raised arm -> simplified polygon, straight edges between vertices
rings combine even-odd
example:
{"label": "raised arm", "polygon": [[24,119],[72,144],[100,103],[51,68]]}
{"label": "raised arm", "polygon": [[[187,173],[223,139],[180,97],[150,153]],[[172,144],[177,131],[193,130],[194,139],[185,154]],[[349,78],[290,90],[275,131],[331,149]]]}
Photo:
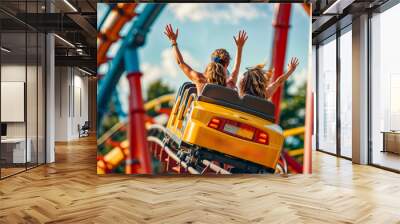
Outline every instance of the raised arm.
{"label": "raised arm", "polygon": [[236,45],[237,47],[237,51],[235,59],[235,64],[233,69],[231,75],[228,80],[228,83],[233,86],[236,86],[238,74],[239,74],[240,67],[241,63],[242,53],[243,47],[245,43],[248,38],[247,33],[243,30],[241,31],[239,31],[238,35],[233,37]]}
{"label": "raised arm", "polygon": [[165,29],[164,33],[168,38],[171,42],[175,56],[177,63],[186,76],[192,81],[196,83],[203,82],[205,78],[203,74],[198,72],[194,70],[188,65],[186,64],[178,47],[177,41],[178,35],[178,29],[174,32],[172,27],[171,24],[168,24]]}
{"label": "raised arm", "polygon": [[296,69],[297,65],[298,67],[299,62],[297,58],[292,58],[289,64],[288,65],[288,69],[286,73],[282,75],[276,80],[272,83],[268,85],[265,91],[266,100],[267,99],[269,99],[274,93],[278,87],[284,84],[284,83]]}

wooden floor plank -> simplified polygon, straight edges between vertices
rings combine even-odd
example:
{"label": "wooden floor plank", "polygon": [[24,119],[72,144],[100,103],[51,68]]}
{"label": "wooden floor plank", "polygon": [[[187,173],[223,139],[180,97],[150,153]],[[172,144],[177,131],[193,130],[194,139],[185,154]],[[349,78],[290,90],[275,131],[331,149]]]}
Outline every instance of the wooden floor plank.
{"label": "wooden floor plank", "polygon": [[297,175],[286,177],[270,175],[248,175],[217,177],[137,177],[121,175],[100,176],[96,175],[96,141],[94,136],[65,144],[56,144],[56,163],[42,166],[0,181],[0,223],[180,223],[400,223],[400,175],[368,166],[355,165],[348,161],[317,152],[313,156],[313,175]]}

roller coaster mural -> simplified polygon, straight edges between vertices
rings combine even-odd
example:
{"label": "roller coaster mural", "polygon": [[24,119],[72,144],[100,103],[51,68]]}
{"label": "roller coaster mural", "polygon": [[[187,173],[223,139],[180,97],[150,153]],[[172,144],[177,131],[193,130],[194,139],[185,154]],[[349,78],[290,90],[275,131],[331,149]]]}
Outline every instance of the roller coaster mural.
{"label": "roller coaster mural", "polygon": [[[98,44],[97,67],[107,65],[106,74],[99,74],[98,91],[98,130],[97,142],[98,146],[97,169],[98,174],[115,173],[140,174],[187,173],[194,174],[269,173],[311,173],[311,164],[312,92],[307,91],[306,121],[305,126],[283,131],[279,126],[280,104],[283,89],[279,88],[272,98],[272,103],[255,97],[247,96],[235,99],[235,91],[208,83],[199,96],[193,89],[193,83],[184,83],[176,94],[165,95],[145,103],[142,96],[141,77],[139,66],[138,50],[145,44],[146,36],[155,20],[165,7],[165,4],[145,4],[140,13],[136,13],[139,3],[109,4],[108,9],[98,23]],[[286,50],[291,4],[276,4],[274,25],[275,29],[272,57],[275,74],[282,74]],[[124,74],[128,78],[130,89],[128,114],[122,115],[121,105],[116,87],[119,80]],[[304,148],[289,150],[282,148],[286,137],[304,135]],[[107,53],[118,40],[120,46],[112,59],[108,58]],[[131,23],[126,35],[120,36],[121,29],[129,23]],[[158,121],[157,116],[166,116],[167,123]],[[150,110],[156,111],[158,115],[153,117],[146,114]],[[310,9],[309,4],[302,4],[309,16]],[[120,118],[110,123],[111,114]],[[239,120],[238,116],[247,121]],[[280,78],[274,75],[273,79]]]}

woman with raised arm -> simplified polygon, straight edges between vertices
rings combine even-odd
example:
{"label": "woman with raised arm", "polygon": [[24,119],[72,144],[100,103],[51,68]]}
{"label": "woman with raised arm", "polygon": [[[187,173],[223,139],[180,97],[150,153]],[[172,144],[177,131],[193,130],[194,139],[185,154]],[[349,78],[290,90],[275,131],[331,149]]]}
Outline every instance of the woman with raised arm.
{"label": "woman with raised arm", "polygon": [[[239,72],[241,63],[242,53],[243,47],[245,43],[248,38],[247,34],[243,29],[241,32],[240,30],[237,37],[233,36],[233,38],[237,47],[237,51],[235,60],[235,64],[230,77],[228,78],[227,82],[227,86],[231,88],[236,88],[236,85]],[[229,62],[225,65],[225,69],[227,69]]]}
{"label": "woman with raised arm", "polygon": [[284,84],[284,83],[291,75],[296,69],[300,61],[296,58],[292,58],[288,66],[287,72],[279,77],[278,79],[271,83],[271,81],[273,74],[273,70],[266,72],[263,69],[263,65],[259,65],[248,69],[248,71],[244,73],[242,78],[239,84],[239,94],[242,95],[247,94],[260,97],[268,100],[275,92],[278,87]]}
{"label": "woman with raised arm", "polygon": [[165,29],[164,33],[168,38],[171,42],[175,55],[177,63],[186,76],[195,84],[197,88],[198,94],[200,94],[206,83],[212,83],[224,86],[227,86],[231,88],[235,88],[237,80],[238,73],[240,68],[240,63],[241,59],[242,51],[244,44],[247,39],[247,35],[245,31],[240,31],[237,37],[234,37],[235,42],[237,47],[237,52],[234,69],[231,76],[228,79],[228,72],[227,68],[229,64],[230,60],[230,56],[228,52],[224,49],[218,49],[213,52],[211,56],[211,62],[207,66],[204,73],[201,73],[193,69],[187,64],[186,64],[178,47],[177,41],[179,30],[174,31],[171,25],[172,24],[168,24]]}

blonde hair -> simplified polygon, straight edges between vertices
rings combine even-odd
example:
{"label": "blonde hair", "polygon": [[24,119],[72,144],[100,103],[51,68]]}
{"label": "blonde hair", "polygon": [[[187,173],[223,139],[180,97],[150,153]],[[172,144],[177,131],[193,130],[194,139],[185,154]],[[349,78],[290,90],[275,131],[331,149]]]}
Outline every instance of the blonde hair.
{"label": "blonde hair", "polygon": [[265,98],[265,92],[267,85],[267,84],[272,78],[273,69],[267,72],[263,70],[264,64],[260,64],[256,66],[251,68],[247,68],[247,70],[243,75],[242,79],[240,81],[239,85],[239,89],[240,95],[248,94],[249,95],[257,96],[263,98]]}
{"label": "blonde hair", "polygon": [[227,50],[220,48],[222,49],[216,49],[211,55],[211,61],[214,62],[222,64],[224,66],[228,66],[229,63],[231,58]]}
{"label": "blonde hair", "polygon": [[208,64],[204,73],[207,79],[207,83],[212,83],[224,86],[226,86],[226,77],[225,70],[222,64],[213,62],[212,62]]}
{"label": "blonde hair", "polygon": [[273,78],[274,73],[274,69],[272,68],[268,70],[265,72],[266,80],[267,78],[267,83],[271,83],[271,82]]}

